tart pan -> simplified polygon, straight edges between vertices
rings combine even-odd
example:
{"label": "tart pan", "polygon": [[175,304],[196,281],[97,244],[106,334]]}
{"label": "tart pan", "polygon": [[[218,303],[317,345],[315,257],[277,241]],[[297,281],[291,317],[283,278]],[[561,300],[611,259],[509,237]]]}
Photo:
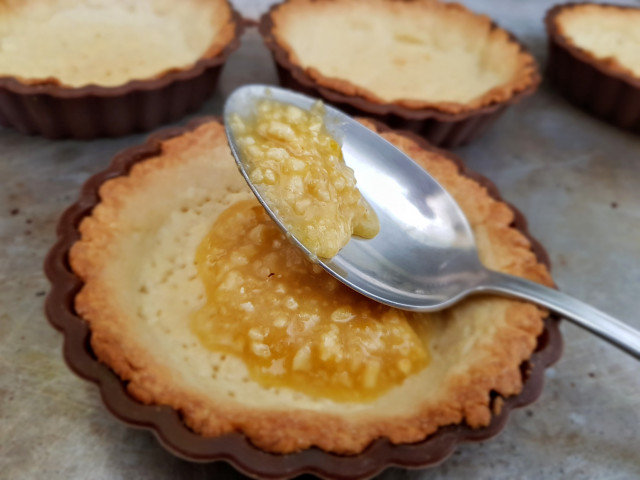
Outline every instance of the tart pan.
{"label": "tart pan", "polygon": [[[600,60],[587,51],[572,44],[559,30],[556,19],[563,10],[587,3],[570,3],[555,6],[548,11],[545,20],[547,33],[549,37],[547,75],[560,91],[568,100],[598,117],[620,128],[640,133],[640,78],[613,67],[605,61]],[[638,10],[638,7],[606,4],[601,5],[626,10]]]}
{"label": "tart pan", "polygon": [[23,133],[32,135],[36,134],[52,139],[66,138],[89,139],[100,137],[112,137],[150,130],[159,125],[173,121],[198,108],[214,91],[221,71],[229,55],[239,47],[244,24],[240,15],[233,9],[231,20],[235,26],[233,37],[223,50],[213,57],[198,60],[191,68],[168,70],[157,78],[148,80],[135,80],[113,87],[92,85],[76,88],[66,87],[51,83],[26,84],[10,76],[0,77],[0,125],[14,128]]}
{"label": "tart pan", "polygon": [[[160,154],[162,141],[178,136],[214,118],[202,117],[189,123],[186,127],[166,129],[149,137],[145,144],[127,149],[116,156],[107,169],[91,177],[83,186],[79,199],[64,212],[57,226],[57,241],[48,254],[43,267],[52,287],[45,304],[46,315],[52,326],[61,331],[64,337],[63,354],[68,367],[79,376],[97,384],[108,411],[128,425],[152,431],[164,447],[173,454],[190,461],[203,462],[226,461],[240,471],[251,476],[272,479],[284,479],[307,473],[326,478],[352,480],[371,477],[388,467],[423,468],[435,465],[448,457],[460,443],[481,441],[496,435],[505,425],[511,410],[533,403],[542,392],[545,368],[559,359],[562,351],[562,338],[558,327],[559,319],[553,316],[547,318],[532,357],[521,365],[523,388],[519,395],[505,398],[493,395],[492,408],[495,414],[487,427],[472,429],[464,424],[441,428],[425,440],[414,444],[394,445],[384,438],[372,442],[362,453],[351,456],[343,456],[312,448],[297,453],[281,455],[264,452],[251,444],[242,434],[235,433],[213,438],[203,437],[192,432],[182,421],[178,412],[166,406],[145,405],[128,395],[126,385],[110,368],[98,361],[91,348],[89,326],[74,310],[74,297],[83,285],[68,264],[68,254],[71,247],[80,237],[78,226],[99,202],[99,187],[110,178],[126,175],[134,164]],[[423,148],[435,151],[455,161],[463,173],[484,185],[495,199],[500,198],[496,188],[488,179],[466,169],[459,158],[435,148],[411,133],[400,132],[414,139]],[[523,215],[511,206],[515,214],[514,225],[527,236],[538,259],[549,266],[549,258],[542,246],[529,235]],[[378,125],[383,130],[389,127]]]}
{"label": "tart pan", "polygon": [[[277,41],[273,33],[274,23],[270,14],[280,5],[275,5],[260,18],[259,30],[266,45],[269,49],[275,62],[280,83],[283,87],[299,91],[311,96],[320,97],[344,111],[354,116],[363,115],[382,122],[393,129],[408,130],[421,135],[433,145],[452,148],[466,144],[481,136],[502,114],[509,106],[534,93],[541,80],[536,68],[531,75],[531,81],[528,87],[512,95],[508,100],[476,108],[470,111],[455,114],[443,112],[435,108],[410,109],[401,105],[390,103],[385,104],[375,103],[361,96],[348,95],[319,84],[300,67],[291,61],[288,53]],[[525,46],[510,33],[509,38],[520,46],[521,51],[529,52]],[[491,29],[498,29],[498,25],[492,22]]]}

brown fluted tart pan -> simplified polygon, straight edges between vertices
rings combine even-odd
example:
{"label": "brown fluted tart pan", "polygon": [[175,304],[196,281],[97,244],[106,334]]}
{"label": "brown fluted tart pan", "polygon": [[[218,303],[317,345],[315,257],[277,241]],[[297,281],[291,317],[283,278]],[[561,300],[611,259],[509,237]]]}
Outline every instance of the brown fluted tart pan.
{"label": "brown fluted tart pan", "polygon": [[[167,263],[158,259],[168,258],[164,247],[183,253],[193,246],[189,226],[209,222],[207,211],[217,200],[212,184],[227,182],[224,194],[241,201],[249,192],[236,170],[219,119],[208,117],[194,120],[183,128],[172,128],[152,135],[144,144],[123,151],[115,157],[108,168],[87,180],[77,201],[64,212],[58,224],[57,239],[45,262],[45,271],[52,287],[46,301],[46,314],[51,324],[64,334],[63,356],[73,372],[97,385],[107,409],[130,426],[150,430],[167,450],[184,459],[199,462],[225,461],[249,476],[279,480],[307,473],[326,478],[351,480],[371,477],[388,467],[425,468],[445,460],[461,443],[480,441],[496,435],[505,425],[512,409],[533,403],[542,392],[545,369],[561,356],[562,342],[557,319],[534,306],[503,299],[479,299],[480,304],[506,307],[506,317],[482,315],[492,326],[508,335],[487,351],[482,345],[469,347],[478,354],[495,356],[485,367],[469,366],[470,389],[463,387],[470,402],[467,407],[454,401],[441,415],[458,412],[418,441],[400,442],[378,430],[354,443],[362,432],[352,426],[350,435],[335,434],[344,427],[325,411],[343,408],[340,404],[256,386],[254,380],[225,376],[225,363],[216,368],[218,378],[198,377],[200,368],[193,359],[214,357],[190,341],[174,318],[177,311],[189,311],[189,297],[198,291],[182,286],[176,278],[189,279],[189,261],[178,255],[177,262]],[[541,245],[529,235],[523,214],[502,202],[493,183],[466,168],[458,157],[432,147],[414,133],[396,131],[364,119],[366,124],[448,177],[481,197],[488,210],[481,209],[471,215],[492,216],[501,226],[489,225],[488,230],[505,233],[506,246],[527,258],[525,262],[514,261],[549,285],[548,257]],[[155,258],[161,270],[171,264],[172,273],[145,275],[146,263],[136,266],[135,261],[154,250],[165,256]],[[107,298],[113,288],[144,298],[130,317],[119,308],[129,309],[117,297]],[[127,229],[124,216],[133,220],[132,244],[116,240]],[[386,428],[410,420],[402,436],[416,426],[412,419],[393,416],[391,424],[379,423]],[[165,338],[156,337],[166,331],[175,336],[176,348],[164,349]],[[207,383],[220,386],[206,391],[213,402],[195,392]],[[145,241],[145,229],[148,222],[162,225]],[[166,366],[175,361],[183,373],[164,374]],[[125,275],[116,283],[106,277],[124,267]],[[274,398],[295,406],[276,408],[267,404]],[[112,251],[133,252],[127,261],[114,257]],[[135,288],[138,277],[150,279],[144,288]],[[145,192],[166,192],[152,202]],[[448,318],[444,328],[466,318]],[[419,423],[426,425],[438,419],[424,417]],[[261,394],[243,397],[250,387]],[[349,425],[354,416],[350,412],[342,421]],[[315,406],[312,412],[302,407],[306,401]],[[178,236],[166,236],[174,224]],[[430,364],[434,369],[439,361],[434,354]],[[161,367],[147,357],[155,354]],[[198,238],[207,232],[197,226]],[[150,300],[152,309],[147,311],[145,301]],[[306,436],[306,446],[296,442]],[[186,177],[191,187],[182,188]],[[322,444],[333,437],[334,444]]]}
{"label": "brown fluted tart pan", "polygon": [[468,143],[482,134],[507,108],[535,91],[540,81],[537,64],[527,50],[513,35],[497,26],[489,17],[473,13],[461,5],[428,0],[409,1],[399,0],[288,0],[272,7],[261,19],[259,29],[273,56],[282,85],[323,99],[354,115],[365,115],[381,121],[394,128],[410,130],[421,135],[434,145],[452,147]]}
{"label": "brown fluted tart pan", "polygon": [[640,134],[640,38],[637,34],[640,30],[640,7],[590,3],[571,3],[553,7],[548,11],[545,21],[549,41],[548,76],[562,94],[571,102],[598,117],[620,128]]}
{"label": "brown fluted tart pan", "polygon": [[0,124],[26,134],[41,135],[51,139],[64,138],[86,139],[118,136],[152,129],[157,126],[175,120],[196,109],[213,93],[220,73],[228,56],[238,47],[243,27],[242,19],[227,0],[189,0],[177,3],[172,0],[144,0],[140,2],[77,0],[73,2],[36,0],[32,2],[12,2],[4,7],[0,21],[2,48],[0,52]]}

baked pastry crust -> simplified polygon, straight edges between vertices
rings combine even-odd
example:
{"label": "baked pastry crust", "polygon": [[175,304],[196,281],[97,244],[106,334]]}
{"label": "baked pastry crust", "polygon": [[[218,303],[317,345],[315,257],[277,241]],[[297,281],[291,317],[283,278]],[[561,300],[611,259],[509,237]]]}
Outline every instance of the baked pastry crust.
{"label": "baked pastry crust", "polygon": [[549,40],[549,56],[547,70],[548,77],[571,102],[618,127],[640,133],[640,53],[640,8],[620,5],[579,3],[557,5],[548,11],[545,21]]}
{"label": "baked pastry crust", "polygon": [[[181,238],[179,250],[184,252],[206,232],[217,209],[249,194],[230,157],[222,126],[213,121],[181,136],[162,142],[162,154],[135,165],[128,176],[106,181],[100,191],[101,202],[80,226],[81,240],[71,248],[70,265],[86,284],[76,298],[76,310],[90,325],[92,346],[97,356],[128,382],[128,391],[143,403],[166,404],[181,412],[186,423],[196,432],[209,437],[240,430],[261,449],[277,452],[292,452],[315,444],[324,450],[342,453],[357,453],[376,437],[385,436],[395,443],[416,442],[446,424],[465,422],[474,428],[490,423],[490,391],[506,396],[518,393],[523,385],[519,364],[532,354],[545,312],[527,303],[503,299],[475,298],[435,320],[439,340],[431,345],[435,356],[431,366],[382,398],[366,405],[342,404],[264,389],[238,377],[238,365],[220,365],[221,372],[211,388],[202,388],[202,383],[211,374],[201,362],[189,363],[188,352],[201,351],[183,324],[181,330],[161,315],[154,318],[137,299],[149,295],[136,288],[141,277],[139,258],[143,252],[165,249],[165,224],[172,231],[191,233]],[[483,262],[492,268],[527,277],[550,285],[551,279],[545,267],[537,262],[526,237],[510,226],[514,214],[508,206],[492,198],[483,186],[459,173],[458,167],[446,156],[420,148],[411,138],[389,131],[383,134],[425,167],[457,198],[474,227]],[[458,341],[471,319],[486,330],[464,335],[465,341]],[[176,290],[175,277],[163,286],[151,285],[160,295]],[[184,272],[188,280],[188,253],[170,267]],[[424,371],[439,381],[420,389]],[[215,360],[208,351],[206,358],[193,354],[190,360]],[[166,308],[188,297],[174,296]],[[170,351],[162,339],[175,338]],[[457,322],[462,332],[450,327]],[[225,380],[224,370],[233,375]],[[183,313],[193,307],[186,304]]]}
{"label": "baked pastry crust", "polygon": [[[298,67],[319,86],[362,99],[373,104],[399,107],[424,116],[427,110],[453,115],[470,113],[480,108],[505,102],[522,92],[535,89],[539,82],[536,62],[507,31],[499,28],[487,16],[475,14],[459,4],[425,0],[411,2],[404,0],[375,0],[365,2],[361,0],[289,0],[274,8],[262,18],[261,29],[269,47],[285,53],[275,58],[286,58],[292,65],[280,65],[285,68]],[[507,67],[506,73],[500,72],[504,78],[463,101],[456,100],[456,88],[470,88],[469,76],[477,80],[483,71]],[[478,50],[475,55],[460,59],[464,63],[483,66],[460,75],[463,79],[459,82],[451,81],[450,68],[460,66],[449,58],[437,55],[443,50],[453,47],[452,54],[474,49],[473,45],[483,45],[483,50]],[[427,22],[432,27],[446,25],[444,40],[426,35],[427,30],[419,21]],[[429,98],[428,88],[450,88],[443,99]],[[331,39],[341,49],[322,55],[321,46]],[[323,26],[331,25],[339,21],[339,28],[326,29],[328,35],[318,38]],[[367,51],[355,50],[362,46],[363,34],[367,44]],[[387,90],[396,92],[402,83],[404,93],[387,94]],[[409,75],[416,81],[412,84],[403,85]],[[453,40],[462,45],[439,45]],[[415,61],[432,55],[437,60]],[[418,90],[425,90],[417,97],[412,97]],[[344,57],[344,61],[336,66],[336,60]],[[387,44],[394,42],[396,46],[390,49]]]}
{"label": "baked pastry crust", "polygon": [[[0,54],[0,124],[27,134],[38,134],[50,138],[81,138],[112,137],[151,129],[160,124],[175,120],[198,107],[213,93],[220,73],[228,57],[238,46],[243,27],[241,17],[231,7],[228,0],[189,0],[178,9],[174,8],[174,0],[149,0],[134,2],[98,0],[90,2],[79,0],[36,0],[25,2],[11,0],[0,4],[0,39],[4,41]],[[182,32],[182,28],[192,29],[191,17],[198,16],[198,40],[185,57],[184,50],[191,41],[192,31]],[[33,69],[28,59],[33,57],[57,67],[51,71],[46,68]],[[82,16],[88,11],[92,13],[86,18],[99,24],[106,13],[106,28],[97,29],[93,38],[92,24]],[[127,31],[131,39],[145,38],[144,42],[127,41],[126,35],[119,36],[121,23],[127,24]],[[95,78],[89,71],[79,76],[72,72],[84,66],[100,74]],[[60,68],[72,71],[71,78],[56,78],[55,74]],[[143,45],[154,45],[155,54],[145,58]],[[169,10],[179,18],[168,22],[161,21]],[[133,70],[116,72],[116,66],[131,65]],[[82,32],[75,41],[74,22],[78,23]],[[168,41],[173,50],[174,56],[164,51]],[[150,60],[142,71],[135,65]],[[41,37],[47,31],[50,38],[43,44]],[[207,32],[206,18],[211,19],[211,31]],[[140,36],[136,32],[138,21],[142,23]],[[107,39],[116,38],[115,49]],[[106,66],[110,58],[115,58],[110,68]],[[52,15],[59,6],[61,15]],[[64,34],[57,38],[56,27]],[[165,33],[166,22],[172,29]],[[154,13],[153,6],[163,11]],[[87,45],[100,48],[87,50]],[[123,48],[128,55],[118,54]],[[49,22],[51,15],[59,19]],[[178,62],[167,62],[167,57]],[[147,19],[146,10],[152,11]],[[129,62],[121,61],[129,56]],[[34,52],[31,56],[23,51]]]}
{"label": "baked pastry crust", "polygon": [[558,11],[554,18],[554,23],[557,29],[557,33],[565,38],[566,43],[614,74],[631,76],[640,81],[640,8],[636,7],[604,4],[592,4],[586,3],[568,5]]}
{"label": "baked pastry crust", "polygon": [[10,76],[27,85],[54,85],[69,88],[77,88],[89,85],[113,87],[135,80],[154,80],[168,73],[189,70],[198,60],[214,58],[230,43],[235,34],[235,23],[229,3],[225,0],[189,0],[181,4],[180,12],[173,8],[173,0],[150,0],[135,3],[101,0],[90,2],[79,0],[34,0],[27,2],[11,1],[0,4],[0,38],[4,45],[0,52],[0,76]]}

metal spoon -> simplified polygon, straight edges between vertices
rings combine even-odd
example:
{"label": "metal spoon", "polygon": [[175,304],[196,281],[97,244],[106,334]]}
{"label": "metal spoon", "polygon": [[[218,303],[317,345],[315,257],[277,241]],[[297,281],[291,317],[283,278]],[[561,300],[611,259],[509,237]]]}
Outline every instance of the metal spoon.
{"label": "metal spoon", "polygon": [[240,171],[256,196],[276,224],[311,258],[337,279],[357,291],[377,301],[400,309],[425,312],[444,309],[474,293],[498,293],[523,299],[545,306],[640,359],[640,332],[604,313],[563,293],[521,278],[486,269],[479,261],[472,230],[460,207],[444,188],[421,167],[389,142],[332,106],[325,105],[325,123],[329,132],[341,145],[346,164],[354,170],[359,190],[376,212],[382,228],[375,238],[366,240],[355,237],[332,259],[316,259],[286,228],[250,181],[229,125],[229,118],[233,113],[245,118],[254,112],[257,101],[267,98],[309,109],[318,100],[289,90],[263,85],[248,85],[236,89],[225,102],[224,115],[228,140]]}

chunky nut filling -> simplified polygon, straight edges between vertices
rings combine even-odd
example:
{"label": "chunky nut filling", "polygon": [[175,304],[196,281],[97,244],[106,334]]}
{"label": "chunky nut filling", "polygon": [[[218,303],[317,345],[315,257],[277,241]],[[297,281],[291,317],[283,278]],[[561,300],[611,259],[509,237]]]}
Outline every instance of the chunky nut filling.
{"label": "chunky nut filling", "polygon": [[327,131],[323,123],[324,109],[319,101],[310,111],[270,100],[258,103],[255,117],[243,120],[236,116],[231,123],[243,158],[247,165],[250,179],[290,232],[315,255],[330,259],[347,243],[352,235],[371,238],[379,232],[379,225],[376,215],[358,191],[353,171],[345,165],[340,147]]}
{"label": "chunky nut filling", "polygon": [[191,327],[204,346],[212,350],[239,356],[246,364],[252,377],[266,387],[288,387],[310,395],[342,401],[355,401],[372,399],[428,365],[428,350],[410,324],[411,314],[372,301],[343,285],[305,257],[284,235],[255,200],[237,202],[221,214],[197,250],[195,259],[200,277],[206,287],[206,304],[193,315]]}

